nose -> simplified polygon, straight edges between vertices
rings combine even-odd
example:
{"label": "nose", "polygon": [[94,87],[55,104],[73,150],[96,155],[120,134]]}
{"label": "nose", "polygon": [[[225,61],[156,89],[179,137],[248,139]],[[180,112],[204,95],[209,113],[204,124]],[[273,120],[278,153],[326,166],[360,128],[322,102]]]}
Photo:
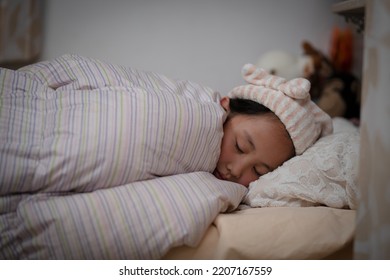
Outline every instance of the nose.
{"label": "nose", "polygon": [[234,163],[230,163],[227,167],[229,171],[230,175],[236,179],[239,179],[242,175],[244,169],[242,165],[238,162],[232,162]]}

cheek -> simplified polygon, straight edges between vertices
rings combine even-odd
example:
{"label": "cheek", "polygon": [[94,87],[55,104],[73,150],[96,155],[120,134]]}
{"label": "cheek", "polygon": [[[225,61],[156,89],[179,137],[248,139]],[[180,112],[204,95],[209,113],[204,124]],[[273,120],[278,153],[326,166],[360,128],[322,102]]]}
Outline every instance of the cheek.
{"label": "cheek", "polygon": [[219,162],[225,162],[230,160],[228,159],[232,157],[231,156],[232,152],[230,146],[226,140],[226,138],[223,138],[222,141],[221,145],[221,149],[220,153]]}
{"label": "cheek", "polygon": [[245,175],[241,177],[238,183],[239,183],[247,187],[248,187],[250,183],[256,181],[259,177],[255,175],[249,174],[247,175]]}
{"label": "cheek", "polygon": [[218,161],[218,163],[216,163],[220,166],[221,165],[227,165],[229,161],[229,157],[226,151],[222,148],[220,154]]}

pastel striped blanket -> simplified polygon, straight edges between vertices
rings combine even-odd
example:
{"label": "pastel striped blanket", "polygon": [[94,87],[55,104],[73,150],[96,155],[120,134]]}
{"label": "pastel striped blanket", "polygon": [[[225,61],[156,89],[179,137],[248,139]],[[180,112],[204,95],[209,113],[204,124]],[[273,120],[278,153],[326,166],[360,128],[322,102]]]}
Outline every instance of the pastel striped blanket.
{"label": "pastel striped blanket", "polygon": [[160,258],[172,247],[183,245],[195,246],[218,213],[235,209],[247,190],[239,185],[218,180],[210,174],[215,167],[219,154],[225,115],[218,102],[218,94],[209,88],[189,81],[177,81],[155,73],[141,71],[75,55],[65,55],[55,60],[38,63],[15,71],[0,68],[0,258],[67,259],[137,259]]}

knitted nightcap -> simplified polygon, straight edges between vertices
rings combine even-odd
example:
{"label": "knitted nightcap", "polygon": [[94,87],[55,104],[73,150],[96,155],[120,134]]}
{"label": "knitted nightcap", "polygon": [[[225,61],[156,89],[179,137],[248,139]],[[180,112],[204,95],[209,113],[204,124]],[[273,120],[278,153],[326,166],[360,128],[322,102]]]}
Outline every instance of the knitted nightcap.
{"label": "knitted nightcap", "polygon": [[246,64],[242,69],[242,74],[244,78],[249,84],[234,88],[228,95],[231,98],[239,98],[252,100],[264,105],[276,114],[285,126],[294,144],[296,155],[302,154],[306,149],[314,144],[320,137],[333,133],[332,121],[330,117],[323,111],[311,100],[309,92],[310,88],[310,82],[303,78],[298,78],[288,81],[283,78],[269,74],[263,69],[258,68],[251,64]]}

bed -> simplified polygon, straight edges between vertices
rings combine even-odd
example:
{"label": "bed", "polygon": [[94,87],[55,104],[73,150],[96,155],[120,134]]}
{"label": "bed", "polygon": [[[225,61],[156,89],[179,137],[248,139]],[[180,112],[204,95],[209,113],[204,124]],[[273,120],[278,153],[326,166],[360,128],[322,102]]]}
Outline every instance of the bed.
{"label": "bed", "polygon": [[225,114],[219,103],[219,94],[210,88],[190,81],[174,80],[160,74],[138,70],[76,55],[64,55],[54,60],[41,62],[16,70],[0,69],[0,259],[300,259],[351,258],[355,224],[355,213],[357,197],[357,168],[359,145],[359,130],[345,119],[334,119],[334,134],[322,138],[302,155],[290,160],[274,171],[263,176],[246,188],[238,184],[219,180],[212,175],[218,158]]}

